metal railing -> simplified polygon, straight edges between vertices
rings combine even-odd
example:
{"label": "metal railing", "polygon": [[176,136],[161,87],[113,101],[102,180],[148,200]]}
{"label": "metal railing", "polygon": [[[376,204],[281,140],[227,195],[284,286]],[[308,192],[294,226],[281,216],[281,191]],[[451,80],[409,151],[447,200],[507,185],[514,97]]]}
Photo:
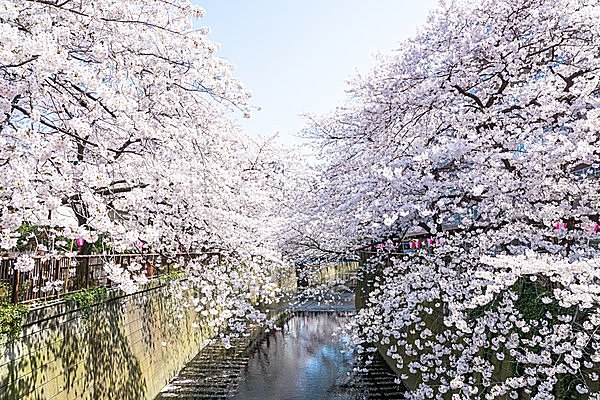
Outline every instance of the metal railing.
{"label": "metal railing", "polygon": [[112,262],[118,266],[124,267],[136,262],[148,279],[157,278],[174,272],[173,264],[177,261],[188,262],[192,259],[202,256],[208,259],[215,256],[221,259],[220,255],[216,253],[183,253],[167,256],[156,253],[147,253],[143,254],[85,255],[79,255],[70,257],[62,256],[33,256],[34,266],[31,271],[23,272],[14,268],[17,257],[0,257],[0,301],[9,302],[14,304],[53,300],[83,289],[95,287],[111,287],[115,284],[110,281],[104,267],[106,263]]}

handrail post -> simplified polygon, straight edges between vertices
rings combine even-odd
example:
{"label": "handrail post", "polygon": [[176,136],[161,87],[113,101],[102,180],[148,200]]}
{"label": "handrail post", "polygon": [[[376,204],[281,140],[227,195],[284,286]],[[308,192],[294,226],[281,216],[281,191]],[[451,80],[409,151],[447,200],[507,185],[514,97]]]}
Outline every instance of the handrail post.
{"label": "handrail post", "polygon": [[12,285],[11,299],[11,303],[15,306],[18,302],[18,291],[20,275],[20,271],[14,269],[13,274]]}
{"label": "handrail post", "polygon": [[154,255],[151,256],[151,259],[149,255],[147,257],[146,255],[147,269],[147,274],[146,274],[149,279],[153,277],[154,257]]}
{"label": "handrail post", "polygon": [[87,265],[89,260],[86,256],[80,255],[75,257],[77,261],[76,270],[76,284],[74,290],[78,290],[87,288]]}

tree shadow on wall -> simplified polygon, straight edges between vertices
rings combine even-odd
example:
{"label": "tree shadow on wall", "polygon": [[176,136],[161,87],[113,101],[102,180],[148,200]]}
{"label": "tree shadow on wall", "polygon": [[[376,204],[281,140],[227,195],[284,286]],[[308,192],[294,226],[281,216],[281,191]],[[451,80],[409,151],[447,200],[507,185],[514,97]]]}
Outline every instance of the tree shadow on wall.
{"label": "tree shadow on wall", "polygon": [[146,384],[142,371],[141,365],[132,348],[135,344],[134,340],[126,336],[123,328],[126,324],[123,305],[119,300],[106,302],[87,324],[86,335],[86,346],[88,350],[86,359],[85,378],[87,382],[93,383],[92,389],[86,392],[92,394],[91,398],[96,399],[137,400],[145,398],[146,390]]}
{"label": "tree shadow on wall", "polygon": [[[185,342],[189,345],[194,341],[192,335],[181,336],[183,332],[192,332],[199,337],[207,339],[214,335],[214,329],[207,328],[208,318],[202,318],[198,312],[194,311],[194,307],[186,303],[184,299],[177,299],[164,291],[162,296],[148,296],[143,304],[138,305],[139,309],[143,310],[143,318],[141,326],[144,342],[149,349],[154,349],[161,344],[155,338],[171,338],[180,342]],[[201,349],[197,348],[192,350],[194,355]],[[195,329],[192,326],[193,322],[197,324]]]}
{"label": "tree shadow on wall", "polygon": [[163,388],[184,365],[196,355],[206,343],[206,341],[215,335],[215,329],[208,326],[209,318],[204,318],[191,305],[186,302],[186,298],[178,298],[170,294],[167,287],[162,287],[160,295],[145,297],[142,303],[136,304],[136,309],[142,311],[140,325],[143,343],[148,352],[153,353],[153,361],[164,367],[159,371],[155,371],[154,377],[145,376],[153,381],[148,383],[149,391],[158,391]]}
{"label": "tree shadow on wall", "polygon": [[90,317],[84,317],[82,311],[72,310],[34,323],[27,328],[27,335],[16,341],[1,345],[4,351],[0,368],[0,399],[27,399],[44,400],[50,398],[67,398],[130,400],[146,399],[147,384],[142,374],[142,367],[133,349],[135,342],[126,336],[122,302],[116,299],[95,307],[88,313]]}

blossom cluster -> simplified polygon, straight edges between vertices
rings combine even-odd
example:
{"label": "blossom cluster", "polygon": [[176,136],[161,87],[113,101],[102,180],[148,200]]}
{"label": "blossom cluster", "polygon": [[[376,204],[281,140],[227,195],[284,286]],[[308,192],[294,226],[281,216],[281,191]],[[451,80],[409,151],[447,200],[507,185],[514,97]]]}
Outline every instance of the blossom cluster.
{"label": "blossom cluster", "polygon": [[392,255],[366,272],[375,279],[365,308],[357,316],[355,338],[366,349],[386,351],[414,398],[490,399],[497,398],[566,398],[570,396],[599,397],[598,380],[598,266],[600,237],[595,227],[600,221],[600,180],[595,172],[600,166],[600,54],[600,6],[596,0],[487,0],[441,2],[415,37],[403,42],[396,54],[380,57],[373,71],[352,80],[347,104],[326,115],[313,118],[305,134],[313,139],[321,157],[316,176],[298,197],[308,198],[303,218],[297,218],[289,241],[301,251],[342,254],[349,249],[361,251],[381,243],[396,243],[423,238],[440,238],[440,245],[409,249],[406,255]]}
{"label": "blossom cluster", "polygon": [[[277,248],[275,234],[281,222],[276,201],[281,190],[283,154],[271,138],[249,138],[231,120],[230,112],[249,112],[249,92],[232,74],[232,65],[215,54],[219,46],[208,38],[208,29],[194,29],[204,11],[187,0],[164,1],[156,0],[89,0],[57,3],[39,0],[0,0],[0,251],[16,251],[22,226],[45,227],[54,237],[81,242],[80,251],[88,252],[93,242],[108,243],[106,252],[145,251],[172,253],[187,251],[217,251],[224,254],[238,254],[242,258],[271,257]],[[146,279],[136,266],[106,265],[108,277],[129,292]],[[59,251],[48,242],[43,250],[57,257]],[[29,265],[24,258],[16,267],[26,271]]]}
{"label": "blossom cluster", "polygon": [[268,312],[269,306],[281,299],[286,289],[281,283],[281,275],[287,269],[280,261],[264,259],[252,261],[241,261],[233,256],[222,259],[214,255],[207,255],[185,263],[180,263],[178,269],[186,278],[173,281],[168,289],[167,294],[176,297],[178,306],[177,311],[182,313],[191,308],[198,313],[198,318],[206,321],[206,325],[218,331],[221,339],[227,348],[231,338],[246,334],[249,329],[258,325],[265,326],[273,326],[274,322]]}
{"label": "blossom cluster", "polygon": [[374,260],[374,267],[380,266],[380,273],[373,284],[366,305],[357,315],[353,339],[366,351],[375,342],[386,352],[396,370],[412,390],[411,398],[455,398],[466,399],[522,398],[553,399],[570,390],[596,398],[600,395],[600,264],[598,260],[569,263],[555,257],[533,253],[519,257],[487,257],[450,268],[433,255],[424,253],[389,259],[385,262]]}

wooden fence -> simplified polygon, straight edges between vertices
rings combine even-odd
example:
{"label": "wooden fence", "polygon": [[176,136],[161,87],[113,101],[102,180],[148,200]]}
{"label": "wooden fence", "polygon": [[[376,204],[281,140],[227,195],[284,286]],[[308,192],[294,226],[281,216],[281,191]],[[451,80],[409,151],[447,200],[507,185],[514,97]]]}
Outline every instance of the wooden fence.
{"label": "wooden fence", "polygon": [[148,279],[167,275],[174,271],[173,264],[177,261],[187,262],[201,256],[208,258],[212,256],[221,257],[216,253],[183,253],[167,256],[155,253],[142,254],[88,255],[81,255],[70,257],[33,256],[34,262],[34,267],[31,271],[23,272],[16,270],[14,266],[17,259],[13,257],[0,257],[0,301],[9,302],[13,304],[41,301],[52,300],[83,289],[100,286],[107,287],[113,286],[104,268],[105,264],[111,262],[122,267],[135,263],[141,265],[143,271]]}

